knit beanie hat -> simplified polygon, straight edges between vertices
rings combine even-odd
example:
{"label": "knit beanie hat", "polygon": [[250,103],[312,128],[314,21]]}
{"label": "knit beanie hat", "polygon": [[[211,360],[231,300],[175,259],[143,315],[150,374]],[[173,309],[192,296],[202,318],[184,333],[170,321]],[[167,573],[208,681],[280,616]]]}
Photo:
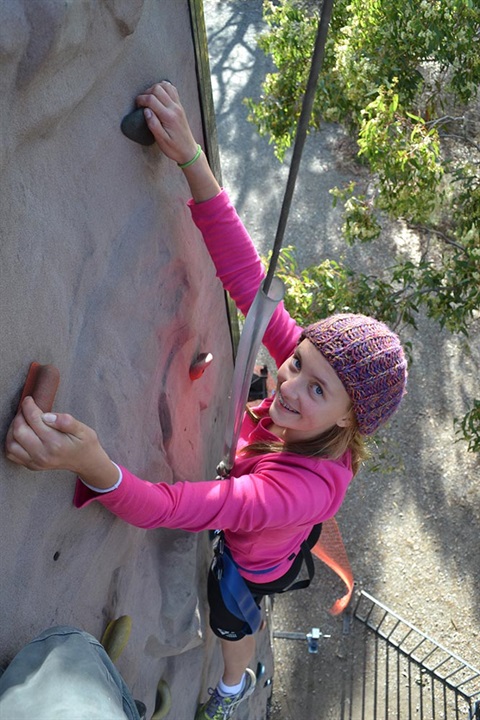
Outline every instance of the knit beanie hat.
{"label": "knit beanie hat", "polygon": [[358,314],[336,314],[307,327],[302,333],[299,342],[306,338],[311,341],[334,369],[349,395],[361,435],[370,435],[396,411],[405,392],[407,376],[407,363],[398,337],[383,323],[371,317]]}

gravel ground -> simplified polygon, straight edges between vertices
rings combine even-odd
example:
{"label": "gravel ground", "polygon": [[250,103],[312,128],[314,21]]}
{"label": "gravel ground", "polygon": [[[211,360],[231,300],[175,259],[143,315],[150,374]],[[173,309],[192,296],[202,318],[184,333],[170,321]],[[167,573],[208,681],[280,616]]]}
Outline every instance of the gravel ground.
{"label": "gravel ground", "polygon": [[[408,392],[401,411],[378,441],[375,469],[372,462],[357,476],[337,517],[357,583],[357,591],[363,589],[438,642],[474,666],[480,666],[478,654],[480,563],[480,514],[479,461],[461,442],[455,443],[453,419],[466,411],[470,398],[478,396],[478,333],[472,337],[472,354],[459,339],[450,336],[426,319],[420,320],[420,331],[412,337],[414,345]],[[266,139],[258,137],[254,127],[248,123],[243,97],[259,97],[261,81],[269,65],[254,41],[262,27],[261,0],[205,0],[204,4],[224,183],[261,253],[267,251],[273,243],[289,166],[278,164]],[[274,630],[306,633],[314,626],[332,637],[321,639],[319,654],[308,654],[306,642],[276,638],[273,642],[275,669],[270,720],[320,720],[357,717],[353,710],[361,692],[361,678],[355,677],[345,700],[345,685],[352,677],[352,666],[361,667],[343,620],[328,615],[329,604],[342,592],[341,583],[317,561],[317,577],[309,590],[285,595],[275,600]],[[324,258],[346,256],[349,262],[371,271],[397,252],[414,254],[418,251],[416,238],[399,225],[393,226],[380,251],[369,244],[346,251],[340,239],[341,210],[332,208],[328,189],[358,176],[342,130],[327,125],[307,140],[284,244],[295,244],[302,265]],[[412,711],[403,704],[383,715],[364,709],[364,719],[420,717],[418,705]]]}

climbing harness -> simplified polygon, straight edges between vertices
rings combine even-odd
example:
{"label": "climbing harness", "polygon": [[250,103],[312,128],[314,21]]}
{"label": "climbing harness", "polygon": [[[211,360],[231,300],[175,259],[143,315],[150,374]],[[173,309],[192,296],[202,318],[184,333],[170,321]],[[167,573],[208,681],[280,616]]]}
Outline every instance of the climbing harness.
{"label": "climbing harness", "polygon": [[[223,601],[229,612],[244,621],[243,633],[248,634],[253,634],[259,629],[261,622],[261,611],[244,579],[240,574],[239,570],[244,569],[233,558],[230,551],[226,545],[223,531],[214,531],[214,557],[211,568],[219,584]],[[302,544],[300,550],[308,572],[308,578],[294,582],[282,590],[275,591],[279,594],[308,587],[313,579],[315,571],[311,549],[317,542],[322,530],[322,523],[314,526],[308,538]],[[267,575],[277,569],[278,564],[267,569],[255,571],[249,570],[250,573],[260,576]]]}

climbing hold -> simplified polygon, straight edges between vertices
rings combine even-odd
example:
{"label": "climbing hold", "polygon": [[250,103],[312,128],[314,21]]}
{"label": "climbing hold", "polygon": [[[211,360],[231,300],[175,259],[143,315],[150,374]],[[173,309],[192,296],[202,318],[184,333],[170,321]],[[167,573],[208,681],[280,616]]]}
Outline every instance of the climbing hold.
{"label": "climbing hold", "polygon": [[[60,380],[60,374],[58,369],[52,365],[42,365],[37,362],[32,362],[29,369],[22,391],[17,411],[16,418],[21,412],[21,406],[25,397],[32,396],[34,400],[43,412],[51,412]],[[13,438],[13,433],[14,419],[7,432],[7,435],[5,440],[7,447]]]}
{"label": "climbing hold", "polygon": [[26,396],[30,395],[43,412],[49,412],[52,410],[56,394],[60,380],[60,374],[58,369],[52,365],[42,365],[37,362],[32,362],[29,369],[22,392],[19,404],[20,407]]}
{"label": "climbing hold", "polygon": [[266,673],[266,669],[264,664],[260,662],[258,662],[256,670],[256,675],[257,681],[261,680],[265,675]]}
{"label": "climbing hold", "polygon": [[213,359],[213,355],[210,353],[200,353],[191,365],[189,371],[189,375],[191,380],[195,380],[201,377],[206,369]]}
{"label": "climbing hold", "polygon": [[132,620],[130,616],[124,615],[114,620],[110,621],[100,641],[112,662],[116,662],[121,655],[128,642],[131,633],[132,625]]}
{"label": "climbing hold", "polygon": [[142,701],[135,699],[134,702],[139,715],[140,720],[147,720],[147,708],[145,704]]}
{"label": "climbing hold", "polygon": [[122,120],[121,125],[121,130],[124,135],[131,140],[145,146],[152,145],[156,140],[147,125],[143,108],[139,108],[127,114]]}
{"label": "climbing hold", "polygon": [[171,693],[168,685],[166,681],[161,678],[157,686],[155,706],[154,712],[150,720],[162,720],[170,711],[172,704]]}

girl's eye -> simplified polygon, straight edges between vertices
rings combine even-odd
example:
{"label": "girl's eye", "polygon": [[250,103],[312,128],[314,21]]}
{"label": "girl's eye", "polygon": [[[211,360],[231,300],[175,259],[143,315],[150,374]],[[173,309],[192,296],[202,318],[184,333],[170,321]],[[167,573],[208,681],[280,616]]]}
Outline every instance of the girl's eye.
{"label": "girl's eye", "polygon": [[314,395],[321,396],[323,395],[323,391],[322,387],[318,384],[317,384],[313,386]]}
{"label": "girl's eye", "polygon": [[301,363],[299,358],[294,356],[292,359],[292,362],[295,369],[300,369],[301,367]]}

